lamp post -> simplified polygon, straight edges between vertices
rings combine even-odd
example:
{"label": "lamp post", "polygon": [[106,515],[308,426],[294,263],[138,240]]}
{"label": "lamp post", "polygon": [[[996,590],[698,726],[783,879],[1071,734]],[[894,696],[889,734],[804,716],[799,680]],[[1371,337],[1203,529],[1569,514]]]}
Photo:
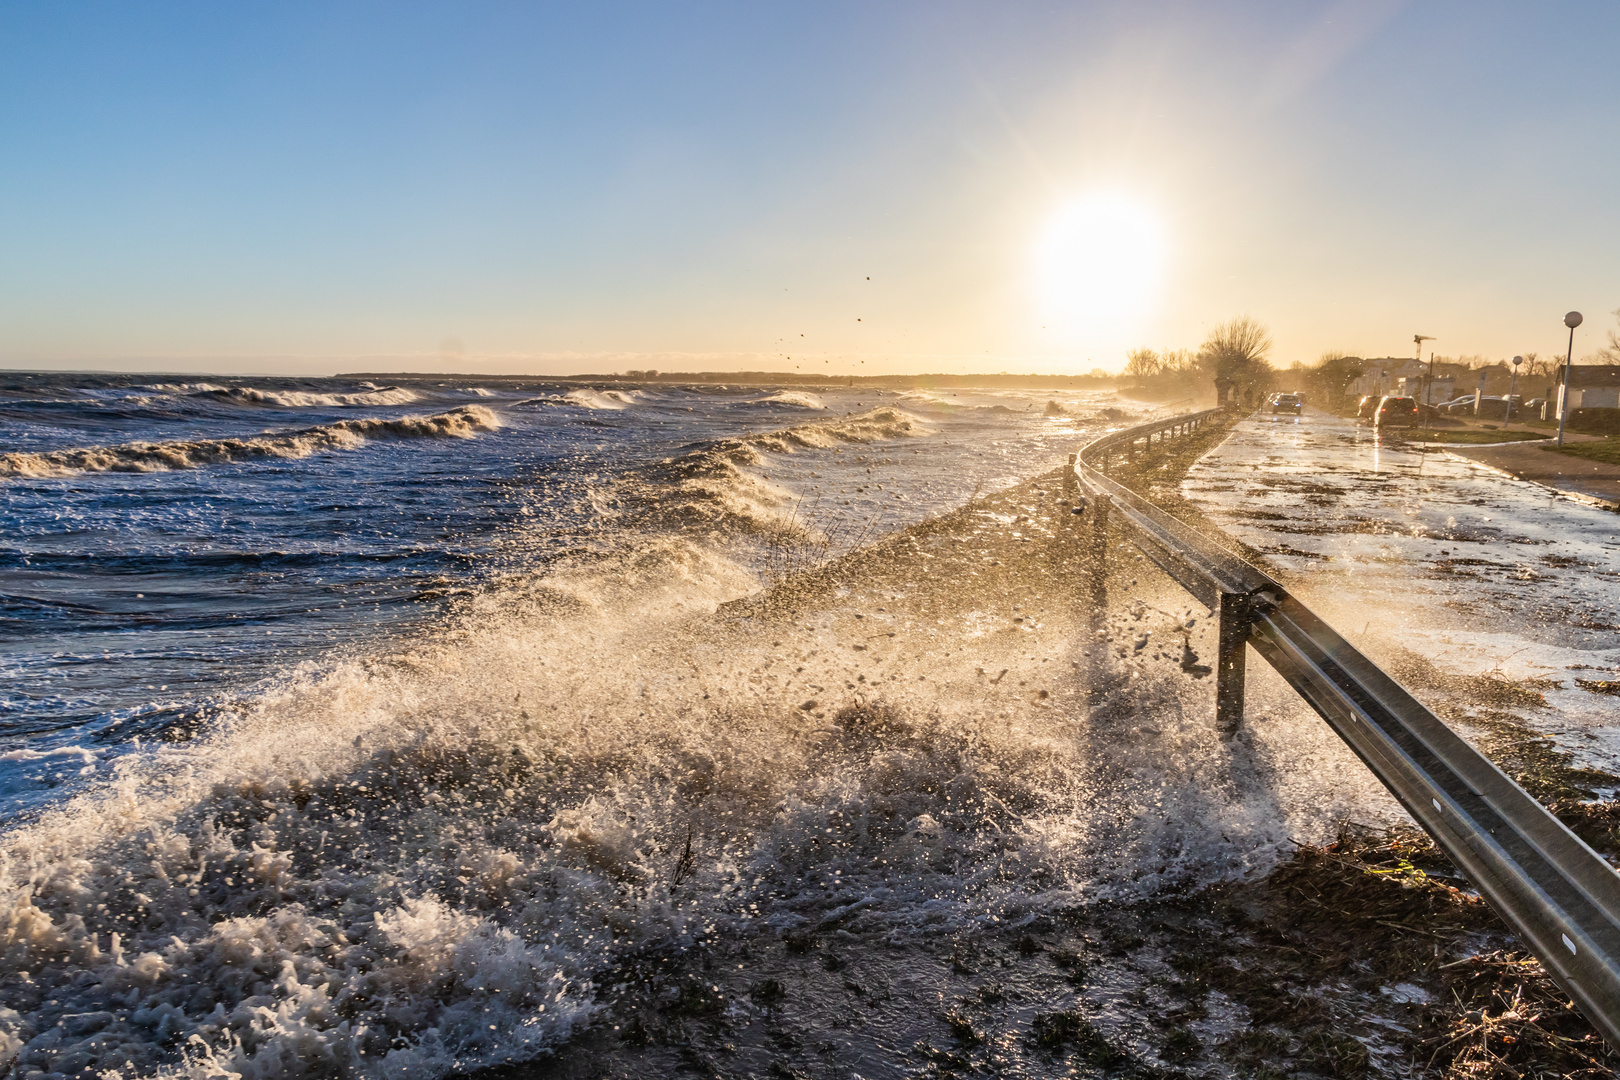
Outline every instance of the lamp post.
{"label": "lamp post", "polygon": [[1568,405],[1570,373],[1572,362],[1574,329],[1582,323],[1582,315],[1577,310],[1566,313],[1564,323],[1570,329],[1568,350],[1564,370],[1564,376],[1558,401],[1559,407],[1559,428],[1557,446],[1562,447],[1564,438],[1565,424],[1569,409]]}
{"label": "lamp post", "polygon": [[1523,361],[1523,356],[1516,355],[1512,359],[1512,373],[1510,377],[1510,387],[1506,402],[1504,422],[1504,426],[1511,421],[1511,416],[1513,404],[1513,396],[1518,368]]}

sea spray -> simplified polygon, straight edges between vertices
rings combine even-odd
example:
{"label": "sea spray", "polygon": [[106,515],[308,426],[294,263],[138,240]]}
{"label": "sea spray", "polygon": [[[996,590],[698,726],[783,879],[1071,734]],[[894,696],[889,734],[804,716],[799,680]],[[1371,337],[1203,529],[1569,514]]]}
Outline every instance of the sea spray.
{"label": "sea spray", "polygon": [[[1031,588],[1052,566],[1045,543],[1023,543],[1009,531],[1055,540],[1050,492],[1029,503],[967,513],[895,536],[818,573],[770,618],[715,610],[749,588],[747,572],[700,540],[667,534],[615,557],[559,566],[523,588],[476,596],[444,630],[369,659],[297,676],[193,742],[124,758],[115,781],[6,834],[1,937],[9,970],[30,973],[4,985],[20,1062],[78,1061],[150,1075],[190,1053],[243,1076],[415,1075],[532,1056],[568,1041],[599,1007],[599,979],[630,955],[715,936],[848,935],[849,942],[900,943],[983,929],[1086,898],[1126,897],[1253,868],[1294,828],[1249,764],[1214,737],[1202,690],[1128,649],[1107,707],[1087,715],[1078,628],[1067,611],[1032,599]],[[1121,613],[1109,639],[1129,642],[1150,610]]]}

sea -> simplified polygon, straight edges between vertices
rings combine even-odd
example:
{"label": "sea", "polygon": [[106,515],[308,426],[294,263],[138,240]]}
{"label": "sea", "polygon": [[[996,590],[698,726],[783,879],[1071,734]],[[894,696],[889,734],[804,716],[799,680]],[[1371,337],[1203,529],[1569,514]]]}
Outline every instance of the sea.
{"label": "sea", "polygon": [[774,551],[764,539],[801,525],[815,528],[824,555],[917,521],[1059,463],[1081,434],[1097,429],[1104,394],[1054,400],[1034,393],[549,384],[529,381],[282,379],[161,380],[146,376],[0,375],[0,519],[5,522],[0,606],[0,797],[13,815],[50,803],[141,741],[188,738],[214,715],[285,681],[292,669],[366,655],[431,627],[462,599],[500,594],[515,582],[644,550],[682,551],[665,586],[690,573],[702,604],[745,596]]}
{"label": "sea", "polygon": [[[1085,714],[1074,652],[1089,631],[1069,620],[1062,579],[989,583],[1003,562],[992,547],[1039,540],[1057,486],[1029,488],[1090,438],[1153,412],[1108,392],[656,384],[489,378],[271,378],[13,373],[0,376],[0,1057],[19,1076],[437,1076],[545,1060],[606,1023],[627,963],[723,940],[780,941],[816,928],[874,952],[1034,918],[1077,897],[1139,893],[1256,869],[1311,822],[1332,802],[1371,790],[1345,752],[1304,791],[1234,779],[1210,729],[1206,689],[1176,669],[1208,627],[1182,596],[1130,609],[1122,664],[1161,657],[1144,627],[1163,624],[1162,680],[1125,675],[1126,725],[1098,736],[1137,755],[1100,755],[1075,725]],[[876,567],[877,592],[832,582],[785,621],[751,620],[749,604],[769,587],[922,528]],[[850,1049],[861,1076],[910,1075],[905,1049]],[[1275,778],[1288,755],[1319,761],[1335,752],[1319,730],[1259,767]],[[885,1039],[906,1047],[920,1015],[908,1004]],[[1165,741],[1184,728],[1197,752],[1171,753]]]}

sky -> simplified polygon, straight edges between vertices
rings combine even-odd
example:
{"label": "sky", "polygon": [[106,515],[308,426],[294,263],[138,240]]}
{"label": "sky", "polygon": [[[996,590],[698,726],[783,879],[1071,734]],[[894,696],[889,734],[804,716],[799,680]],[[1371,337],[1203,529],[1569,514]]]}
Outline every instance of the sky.
{"label": "sky", "polygon": [[1620,4],[1398,2],[1382,0],[1199,3],[837,2],[626,4],[450,2],[0,3],[0,366],[312,374],[359,370],[555,374],[643,369],[854,373],[1118,370],[1131,347],[1195,348],[1216,323],[1247,314],[1271,328],[1279,365],[1337,350],[1365,356],[1410,355],[1419,332],[1444,356],[1563,352],[1565,311],[1582,310],[1576,357],[1602,344],[1620,296]]}

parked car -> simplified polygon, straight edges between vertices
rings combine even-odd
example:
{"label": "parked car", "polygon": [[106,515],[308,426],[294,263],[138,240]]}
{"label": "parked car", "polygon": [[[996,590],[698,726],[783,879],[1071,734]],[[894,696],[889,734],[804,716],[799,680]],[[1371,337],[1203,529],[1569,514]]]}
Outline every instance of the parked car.
{"label": "parked car", "polygon": [[1468,394],[1436,406],[1437,411],[1450,415],[1469,414],[1473,413],[1475,394]]}
{"label": "parked car", "polygon": [[[1507,396],[1495,396],[1487,395],[1481,401],[1476,415],[1482,418],[1501,420],[1506,418],[1508,400]],[[1518,417],[1524,415],[1524,403],[1522,397],[1514,394],[1512,401],[1512,409],[1514,416]]]}
{"label": "parked car", "polygon": [[1274,414],[1285,413],[1298,414],[1302,412],[1304,402],[1302,396],[1296,393],[1279,393],[1271,395],[1269,402],[1270,412]]}
{"label": "parked car", "polygon": [[1374,418],[1379,404],[1382,399],[1377,395],[1362,396],[1358,403],[1356,418],[1370,420]]}
{"label": "parked car", "polygon": [[1381,399],[1374,416],[1374,422],[1378,427],[1413,426],[1418,422],[1419,406],[1415,398],[1402,396],[1387,396]]}

